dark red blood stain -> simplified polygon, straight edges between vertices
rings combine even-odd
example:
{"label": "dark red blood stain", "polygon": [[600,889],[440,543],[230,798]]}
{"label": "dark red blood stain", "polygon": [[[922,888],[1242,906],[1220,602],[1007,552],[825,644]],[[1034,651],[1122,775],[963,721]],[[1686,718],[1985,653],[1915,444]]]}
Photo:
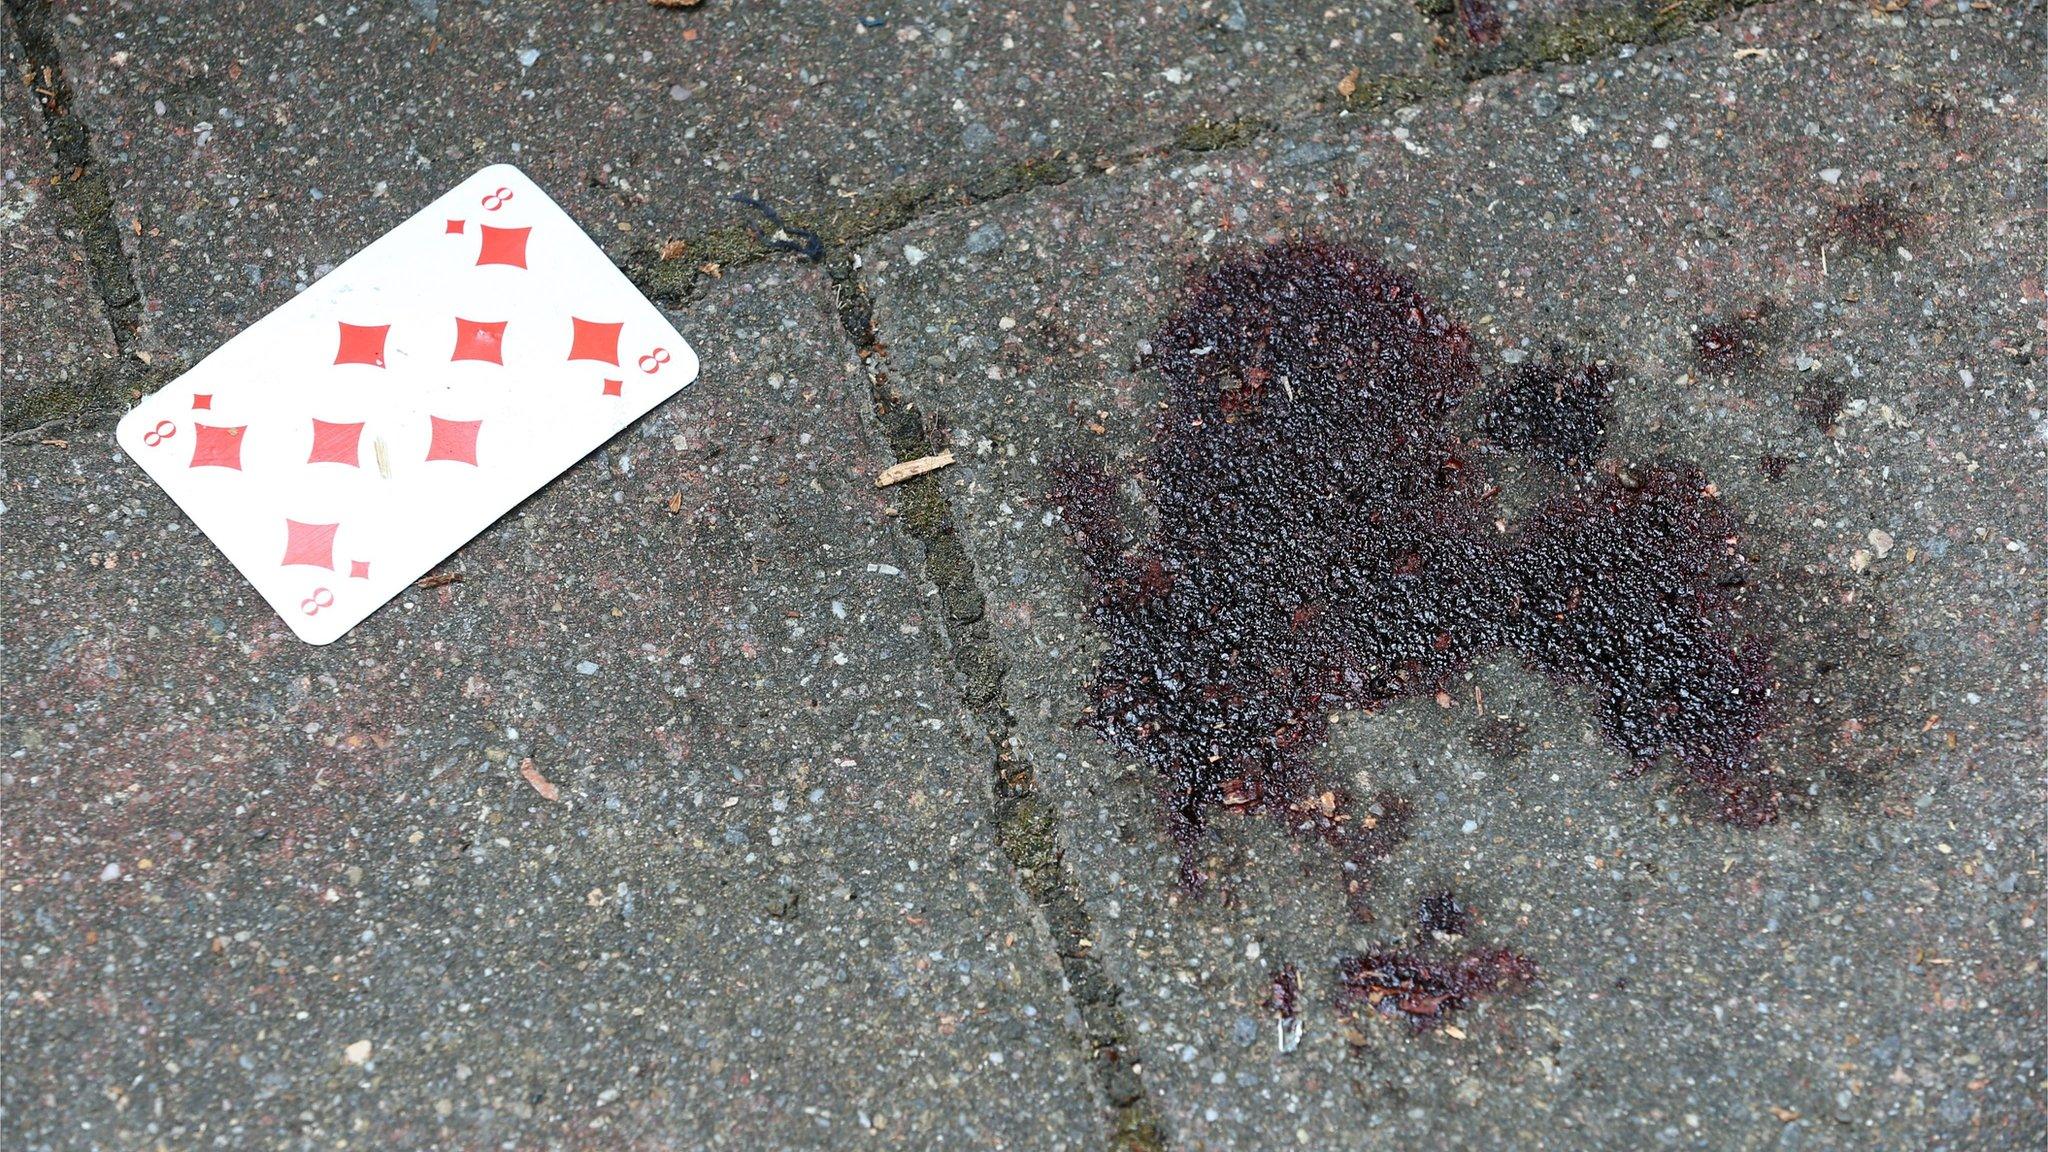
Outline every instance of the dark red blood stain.
{"label": "dark red blood stain", "polygon": [[1353,1016],[1362,1011],[1409,1023],[1417,1032],[1443,1026],[1453,1014],[1480,998],[1520,990],[1537,977],[1536,963],[1505,948],[1474,949],[1440,961],[1409,951],[1389,951],[1344,958],[1338,964],[1337,1009]]}
{"label": "dark red blood stain", "polygon": [[1915,231],[1916,221],[1890,196],[1880,193],[1870,193],[1852,202],[1838,204],[1833,208],[1825,227],[1826,239],[1852,249],[1882,250],[1908,237]]}
{"label": "dark red blood stain", "polygon": [[1452,891],[1444,890],[1424,896],[1418,903],[1416,917],[1418,936],[1429,937],[1439,934],[1451,936],[1463,936],[1468,922],[1468,913]]}
{"label": "dark red blood stain", "polygon": [[1553,677],[1592,689],[1605,735],[1642,769],[1662,757],[1672,759],[1701,790],[1717,797],[1723,817],[1746,823],[1764,823],[1776,813],[1769,768],[1755,761],[1756,743],[1769,722],[1769,644],[1743,633],[1734,595],[1746,566],[1738,550],[1736,523],[1693,468],[1680,465],[1619,472],[1582,493],[1554,500],[1531,516],[1512,552],[1520,609],[1511,628],[1510,644],[1533,666]]}
{"label": "dark red blood stain", "polygon": [[1491,0],[1456,0],[1455,7],[1461,26],[1469,38],[1476,43],[1491,44],[1499,41],[1502,37],[1503,25],[1501,17]]}
{"label": "dark red blood stain", "polygon": [[1494,393],[1479,423],[1480,430],[1505,448],[1535,455],[1559,466],[1590,463],[1597,457],[1605,431],[1604,415],[1612,395],[1613,369],[1604,363],[1571,363],[1554,358],[1520,365]]}
{"label": "dark red blood stain", "polygon": [[1838,379],[1823,376],[1803,384],[1794,396],[1794,410],[1807,417],[1815,429],[1823,433],[1831,433],[1846,403],[1846,389]]}
{"label": "dark red blood stain", "polygon": [[1298,969],[1294,964],[1288,963],[1272,972],[1269,978],[1268,993],[1262,1005],[1278,1019],[1284,1022],[1292,1021],[1300,1017],[1300,986]]}
{"label": "dark red blood stain", "polygon": [[1310,764],[1332,713],[1434,692],[1478,657],[1505,649],[1594,697],[1607,739],[1641,767],[1668,758],[1731,819],[1768,820],[1775,797],[1753,747],[1771,714],[1764,687],[1765,644],[1745,635],[1733,596],[1742,574],[1732,521],[1695,471],[1676,465],[1599,473],[1509,534],[1498,530],[1495,488],[1453,430],[1453,407],[1481,378],[1468,330],[1398,272],[1352,248],[1306,241],[1239,257],[1198,280],[1155,338],[1155,361],[1168,386],[1163,423],[1140,479],[1155,514],[1143,541],[1128,539],[1111,478],[1097,465],[1055,469],[1055,491],[1097,591],[1094,613],[1106,645],[1091,687],[1094,725],[1116,749],[1151,766],[1188,886],[1204,883],[1198,852],[1213,811],[1260,812],[1330,844],[1343,856],[1355,909],[1363,910],[1363,880],[1399,838],[1407,807],[1387,793],[1364,805]]}
{"label": "dark red blood stain", "polygon": [[1708,321],[1696,330],[1694,338],[1694,360],[1704,372],[1723,375],[1761,360],[1766,323],[1773,309],[1766,303]]}

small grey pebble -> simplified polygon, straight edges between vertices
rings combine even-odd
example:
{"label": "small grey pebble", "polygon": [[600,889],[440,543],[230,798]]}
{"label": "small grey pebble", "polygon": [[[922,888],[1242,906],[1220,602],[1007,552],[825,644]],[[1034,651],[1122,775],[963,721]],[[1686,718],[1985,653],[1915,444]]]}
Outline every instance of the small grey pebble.
{"label": "small grey pebble", "polygon": [[1249,1016],[1240,1016],[1235,1022],[1233,1028],[1233,1038],[1240,1047],[1249,1047],[1257,1038],[1259,1030],[1258,1022]]}
{"label": "small grey pebble", "polygon": [[1000,249],[1006,238],[1006,234],[1000,225],[991,222],[974,229],[969,233],[965,243],[966,250],[972,254],[983,254]]}
{"label": "small grey pebble", "polygon": [[1324,163],[1341,154],[1341,147],[1326,141],[1295,143],[1286,147],[1275,160],[1280,167],[1301,167]]}

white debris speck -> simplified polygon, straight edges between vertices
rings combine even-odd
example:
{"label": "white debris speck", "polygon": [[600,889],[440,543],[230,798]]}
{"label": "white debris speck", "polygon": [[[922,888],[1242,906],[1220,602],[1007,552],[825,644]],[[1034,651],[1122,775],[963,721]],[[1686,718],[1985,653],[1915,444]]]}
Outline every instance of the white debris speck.
{"label": "white debris speck", "polygon": [[1831,185],[1836,184],[1839,180],[1842,174],[1840,168],[1828,168],[1820,171],[1819,176],[1825,182]]}
{"label": "white debris speck", "polygon": [[536,62],[541,54],[537,48],[526,48],[520,50],[516,57],[522,69],[531,68]]}
{"label": "white debris speck", "polygon": [[119,879],[124,872],[118,863],[109,862],[102,870],[98,876],[101,881],[110,882]]}
{"label": "white debris speck", "polygon": [[347,1046],[344,1050],[344,1055],[347,1062],[352,1065],[363,1065],[370,1059],[373,1052],[372,1042],[368,1040],[361,1040]]}
{"label": "white debris speck", "polygon": [[904,245],[903,254],[907,262],[914,266],[922,262],[928,256],[927,252],[913,245]]}
{"label": "white debris speck", "polygon": [[1461,830],[1463,834],[1471,834],[1477,831],[1479,825],[1476,821],[1468,819],[1462,823]]}
{"label": "white debris speck", "polygon": [[1660,150],[1668,149],[1670,142],[1669,134],[1660,132],[1652,137],[1650,141],[1652,148]]}
{"label": "white debris speck", "polygon": [[578,674],[588,676],[597,674],[600,669],[599,665],[592,661],[586,660],[579,662],[576,666],[576,670]]}
{"label": "white debris speck", "polygon": [[1160,74],[1170,83],[1176,85],[1183,85],[1188,78],[1188,74],[1179,67],[1173,67],[1165,70]]}

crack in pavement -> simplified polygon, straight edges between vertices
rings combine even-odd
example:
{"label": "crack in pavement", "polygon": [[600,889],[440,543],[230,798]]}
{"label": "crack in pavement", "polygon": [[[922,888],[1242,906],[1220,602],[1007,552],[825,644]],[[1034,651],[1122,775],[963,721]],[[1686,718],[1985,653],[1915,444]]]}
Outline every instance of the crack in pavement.
{"label": "crack in pavement", "polygon": [[[1039,793],[1030,761],[1019,752],[1014,717],[1002,691],[1008,664],[990,634],[979,576],[959,539],[948,500],[935,473],[905,481],[895,489],[901,525],[923,548],[925,575],[938,590],[951,662],[963,681],[961,697],[983,728],[993,749],[992,814],[998,845],[1012,866],[1018,883],[1044,920],[1073,1005],[1082,1020],[1084,1051],[1092,1078],[1111,1114],[1112,1147],[1127,1152],[1157,1152],[1167,1146],[1159,1112],[1147,1091],[1129,1025],[1119,1005],[1122,992],[1093,951],[1094,929],[1088,912],[1064,871],[1057,816],[1051,803]],[[874,326],[869,296],[851,257],[843,251],[828,264],[834,308],[868,375],[874,414],[897,461],[916,459],[934,450],[932,436],[923,413],[894,389]]]}
{"label": "crack in pavement", "polygon": [[[1132,143],[1089,160],[1068,151],[1024,160],[996,169],[887,188],[829,213],[787,213],[788,229],[818,243],[791,245],[740,223],[627,254],[616,262],[636,287],[660,304],[676,308],[694,300],[705,276],[786,255],[843,261],[860,246],[945,211],[985,204],[1157,158],[1195,154],[1250,144],[1317,116],[1354,114],[1428,98],[1448,97],[1483,79],[1566,60],[1608,56],[1625,46],[1669,43],[1715,19],[1769,0],[1637,0],[1631,3],[1516,29],[1489,47],[1433,54],[1421,71],[1363,78],[1354,75],[1336,89],[1332,106],[1277,121],[1254,116],[1189,122],[1164,142]],[[31,442],[57,427],[89,427],[123,410],[124,391],[145,394],[180,369],[175,363],[147,364],[131,354],[142,320],[142,292],[119,232],[111,186],[97,158],[91,126],[74,109],[50,0],[4,0],[15,34],[35,72],[30,79],[43,105],[46,134],[58,164],[55,186],[72,211],[84,241],[95,291],[113,332],[119,359],[115,372],[87,395],[70,395],[61,412],[46,403],[6,414],[4,445]]]}
{"label": "crack in pavement", "polygon": [[[981,205],[1086,178],[1108,174],[1145,161],[1245,146],[1320,117],[1352,115],[1431,98],[1448,98],[1486,79],[1561,62],[1610,56],[1626,47],[1673,43],[1717,19],[1773,0],[1639,0],[1614,8],[1591,11],[1514,30],[1495,43],[1447,53],[1432,51],[1430,63],[1419,71],[1369,77],[1352,74],[1334,87],[1332,106],[1273,121],[1252,114],[1228,120],[1199,119],[1183,126],[1163,142],[1129,142],[1091,158],[1060,151],[1000,168],[889,187],[826,213],[787,212],[790,228],[816,242],[837,261],[855,249],[944,212]],[[732,226],[670,241],[629,256],[620,266],[631,281],[658,303],[674,305],[690,300],[705,276],[790,254],[791,244],[763,239],[750,228]]]}
{"label": "crack in pavement", "polygon": [[[39,434],[46,427],[119,411],[121,377],[130,370],[133,341],[140,327],[142,296],[118,229],[111,186],[99,163],[90,126],[76,113],[56,31],[56,18],[49,0],[5,0],[9,21],[31,71],[23,78],[42,110],[44,134],[56,165],[51,187],[68,208],[80,238],[96,299],[108,323],[122,367],[82,392],[68,392],[60,397],[32,393],[22,411],[10,411],[5,418],[11,444],[25,432]],[[59,414],[52,406],[66,407],[71,410]]]}
{"label": "crack in pavement", "polygon": [[[868,295],[851,255],[857,248],[932,216],[1110,173],[1129,164],[1250,145],[1317,116],[1358,114],[1427,98],[1447,98],[1481,80],[1566,59],[1610,55],[1625,45],[1668,43],[1727,13],[1754,6],[1762,0],[1672,0],[1661,7],[1637,4],[1532,26],[1483,49],[1438,56],[1419,72],[1348,80],[1329,106],[1280,121],[1256,117],[1190,122],[1164,142],[1132,143],[1093,159],[1062,152],[975,174],[888,188],[829,214],[789,213],[786,226],[768,205],[755,204],[775,225],[814,242],[800,245],[737,224],[632,255],[619,264],[637,288],[672,308],[694,300],[707,274],[793,254],[826,263],[835,312],[867,372],[873,412],[897,461],[915,459],[934,446],[924,414],[892,386]],[[1168,1144],[1159,1110],[1148,1092],[1118,987],[1094,952],[1091,916],[1064,870],[1056,809],[1039,791],[1030,760],[1020,750],[1004,688],[1007,664],[991,636],[980,578],[958,535],[950,503],[935,476],[924,476],[896,489],[903,527],[922,547],[924,573],[940,595],[950,660],[962,681],[962,697],[994,748],[990,799],[997,842],[1044,922],[1082,1027],[1081,1041],[1094,1084],[1110,1112],[1113,1148],[1155,1152]],[[8,15],[31,68],[57,170],[54,181],[84,239],[96,294],[112,329],[126,381],[108,381],[60,422],[85,423],[119,412],[119,382],[147,385],[154,373],[139,368],[130,353],[142,319],[142,294],[121,238],[111,186],[97,159],[91,128],[74,108],[50,0],[6,0]]]}

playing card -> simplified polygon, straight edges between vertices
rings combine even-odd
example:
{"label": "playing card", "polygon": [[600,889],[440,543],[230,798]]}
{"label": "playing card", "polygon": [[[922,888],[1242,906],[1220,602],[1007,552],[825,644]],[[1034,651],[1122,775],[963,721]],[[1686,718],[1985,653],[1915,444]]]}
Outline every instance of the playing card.
{"label": "playing card", "polygon": [[319,645],[336,639],[542,485],[695,378],[699,362],[689,345],[552,200],[515,168],[497,164],[474,175],[240,334],[122,418],[116,439],[225,554],[302,639]]}

